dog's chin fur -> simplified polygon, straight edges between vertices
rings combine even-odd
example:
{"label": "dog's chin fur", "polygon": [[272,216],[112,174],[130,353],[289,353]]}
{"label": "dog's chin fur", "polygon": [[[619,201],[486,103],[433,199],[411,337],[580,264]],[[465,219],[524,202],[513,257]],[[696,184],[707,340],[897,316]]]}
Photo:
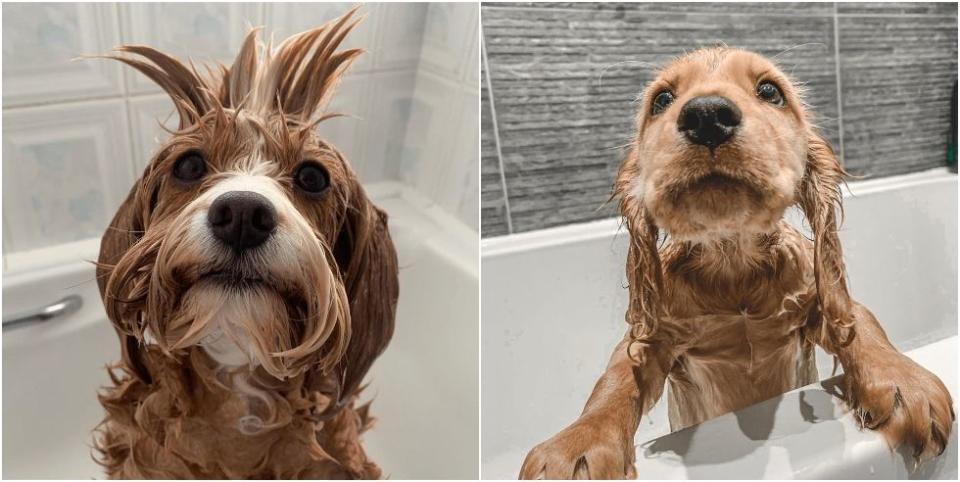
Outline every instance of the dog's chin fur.
{"label": "dog's chin fur", "polygon": [[644,138],[640,143],[657,146],[662,142],[674,143],[674,147],[645,150],[647,160],[638,172],[627,195],[644,205],[657,225],[676,241],[705,242],[772,232],[788,207],[797,202],[796,193],[800,182],[803,153],[793,155],[793,149],[785,149],[788,155],[772,153],[768,147],[749,142],[751,134],[747,132],[735,136],[729,143],[714,150],[688,144],[676,134],[653,133],[650,141]]}
{"label": "dog's chin fur", "polygon": [[665,184],[658,189],[649,191],[643,200],[655,222],[674,240],[699,243],[770,233],[775,230],[786,209],[795,202],[791,192],[780,192],[775,187],[757,183],[734,174],[730,174],[717,170],[711,170],[703,174],[683,176]]}
{"label": "dog's chin fur", "polygon": [[[246,286],[225,285],[215,281],[200,281],[184,294],[180,312],[171,315],[170,320],[193,320],[182,326],[186,331],[200,335],[194,336],[183,333],[168,332],[168,343],[175,346],[198,345],[216,362],[225,367],[236,367],[247,366],[251,371],[260,366],[276,378],[286,378],[292,375],[276,362],[277,355],[289,342],[280,342],[284,337],[293,331],[293,323],[288,313],[303,311],[297,307],[288,307],[284,299],[274,290],[268,286],[258,283]],[[262,334],[273,334],[268,337]]]}
{"label": "dog's chin fur", "polygon": [[730,237],[747,233],[759,233],[773,229],[779,217],[766,208],[763,194],[753,187],[722,174],[710,174],[686,185],[673,187],[665,196],[649,201],[650,211],[655,220],[670,236],[679,241],[700,242]]}

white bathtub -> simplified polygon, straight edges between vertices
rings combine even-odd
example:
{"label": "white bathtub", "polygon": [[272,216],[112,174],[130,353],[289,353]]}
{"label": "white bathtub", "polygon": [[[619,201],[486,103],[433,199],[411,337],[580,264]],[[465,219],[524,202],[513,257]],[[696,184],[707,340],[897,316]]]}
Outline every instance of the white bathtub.
{"label": "white bathtub", "polygon": [[[501,479],[516,478],[526,451],[575,420],[626,326],[623,317],[627,302],[624,274],[627,235],[613,219],[482,241],[482,444],[481,477]],[[851,183],[845,195],[846,220],[841,233],[852,293],[877,315],[893,342],[940,376],[956,398],[957,270],[957,178],[943,169],[916,174]],[[876,434],[867,432],[854,436],[850,417],[827,409],[815,430],[777,431],[767,440],[752,440],[742,434],[736,420],[772,413],[779,426],[789,427],[800,403],[780,403],[757,413],[755,407],[694,427],[693,448],[677,449],[676,435],[655,441],[669,432],[665,396],[642,421],[636,437],[639,478],[772,477],[897,478],[910,473],[902,458],[889,452]],[[956,437],[946,457],[913,476],[956,478]],[[831,361],[821,351],[817,357],[821,378],[830,377]],[[813,400],[817,386],[803,388]],[[790,219],[798,223],[798,212],[790,212]],[[781,399],[799,398],[799,391]]]}
{"label": "white bathtub", "polygon": [[[390,215],[390,229],[399,254],[401,291],[396,331],[391,345],[374,366],[368,378],[371,383],[364,399],[374,398],[372,412],[379,422],[365,437],[365,446],[389,477],[474,479],[478,472],[478,356],[478,271],[476,234],[416,194],[393,183],[371,187],[371,195]],[[56,278],[63,287],[53,292],[81,294],[85,306],[74,315],[45,324],[3,332],[3,478],[103,478],[102,470],[90,459],[90,432],[103,416],[94,391],[107,380],[103,365],[118,358],[118,342],[104,314],[93,276],[93,267],[80,260],[96,258],[95,243],[75,253],[76,262],[61,264],[57,271],[34,271],[33,275],[4,276],[4,316],[50,302],[48,280]]]}

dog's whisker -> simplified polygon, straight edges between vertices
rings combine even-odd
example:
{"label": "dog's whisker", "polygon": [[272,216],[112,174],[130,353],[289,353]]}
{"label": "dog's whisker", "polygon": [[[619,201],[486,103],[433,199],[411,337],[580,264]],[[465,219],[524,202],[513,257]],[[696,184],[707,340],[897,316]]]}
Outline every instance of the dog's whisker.
{"label": "dog's whisker", "polygon": [[604,150],[617,150],[633,146],[636,144],[635,141],[631,141],[631,142],[624,144],[621,145],[604,148]]}
{"label": "dog's whisker", "polygon": [[609,70],[618,66],[623,65],[630,64],[634,64],[654,70],[659,67],[654,64],[644,61],[628,60],[617,62],[606,66],[599,71],[597,83],[598,87],[602,87],[602,83],[604,74]]}
{"label": "dog's whisker", "polygon": [[131,234],[140,235],[144,234],[142,230],[128,229],[124,229],[114,226],[109,226],[108,225],[107,230],[121,232]]}
{"label": "dog's whisker", "polygon": [[826,44],[821,42],[806,42],[789,47],[781,51],[775,55],[771,57],[771,60],[775,60],[774,61],[784,54],[791,52],[797,49],[806,47],[811,46],[819,46],[825,49],[827,48]]}

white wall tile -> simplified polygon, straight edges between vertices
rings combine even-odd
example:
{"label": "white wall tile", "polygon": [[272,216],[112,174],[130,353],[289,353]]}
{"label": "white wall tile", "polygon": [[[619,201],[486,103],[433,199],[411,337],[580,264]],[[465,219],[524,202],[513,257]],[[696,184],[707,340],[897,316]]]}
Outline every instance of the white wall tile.
{"label": "white wall tile", "polygon": [[7,252],[38,248],[81,239],[100,236],[134,181],[133,168],[127,136],[127,120],[123,100],[113,99],[62,105],[6,110],[3,114],[3,214],[5,222],[13,228],[9,232]]}
{"label": "white wall tile", "polygon": [[3,271],[6,272],[6,255],[10,248],[10,238],[12,230],[8,226],[5,216],[2,221],[2,240],[3,266]]}
{"label": "white wall tile", "polygon": [[159,148],[171,137],[170,130],[176,130],[179,125],[179,119],[172,102],[166,94],[160,94],[132,97],[127,100],[127,106],[130,125],[130,134],[136,173],[140,175]]}
{"label": "white wall tile", "polygon": [[402,162],[399,178],[408,184],[416,187],[423,193],[436,200],[437,188],[452,159],[452,148],[458,140],[454,138],[461,118],[459,110],[458,94],[459,88],[457,84],[442,77],[420,70],[417,75],[415,92],[412,100],[405,140],[406,150]]}
{"label": "white wall tile", "polygon": [[377,14],[381,19],[378,30],[379,38],[376,43],[376,69],[392,69],[415,68],[420,57],[423,33],[425,27],[428,4],[424,3],[388,3],[380,5]]}
{"label": "white wall tile", "polygon": [[[262,6],[257,4],[213,3],[130,3],[120,5],[122,27],[121,32],[123,43],[145,44],[185,61],[189,58],[195,62],[199,70],[203,71],[199,64],[219,62],[230,65],[235,57],[249,28],[263,24]],[[132,93],[161,92],[160,88],[134,69],[126,68],[127,85]]]}
{"label": "white wall tile", "polygon": [[107,52],[119,43],[115,6],[110,4],[3,4],[2,38],[3,42],[3,107],[123,94],[119,67],[115,62],[99,59],[71,60],[83,55],[99,55]]}
{"label": "white wall tile", "polygon": [[375,91],[371,74],[359,73],[361,74],[349,74],[344,78],[326,111],[343,114],[343,116],[327,120],[318,125],[317,130],[318,134],[341,151],[361,179],[367,179],[367,141],[373,134],[373,124],[369,114],[370,98]]}
{"label": "white wall tile", "polygon": [[477,35],[478,9],[476,4],[431,3],[428,8],[423,36],[420,66],[451,79],[460,79],[472,56],[466,55],[468,48],[472,46]]}
{"label": "white wall tile", "polygon": [[454,213],[462,221],[479,233],[479,187],[480,183],[479,172],[479,156],[480,142],[478,120],[480,114],[478,92],[476,88],[463,88],[459,94],[460,117],[457,133],[451,137],[456,140],[451,158],[448,162],[450,167],[438,187],[436,197],[441,206],[449,206],[455,209]]}
{"label": "white wall tile", "polygon": [[392,179],[400,179],[400,173],[404,160],[414,157],[413,149],[406,143],[405,136],[409,119],[414,108],[414,101],[412,94],[416,80],[416,71],[399,71],[374,73],[371,78],[376,87],[371,108],[369,110],[369,128],[367,136],[363,141],[366,145],[366,158],[361,178],[365,183]]}
{"label": "white wall tile", "polygon": [[479,33],[480,31],[479,14],[474,20],[472,33],[470,35],[471,45],[462,56],[465,64],[463,71],[462,81],[465,86],[471,87],[477,90],[479,96],[480,68],[480,42]]}
{"label": "white wall tile", "polygon": [[406,147],[400,177],[405,182],[415,187],[473,229],[478,230],[479,165],[478,102],[479,84],[478,21],[479,9],[474,5],[461,5],[432,3],[428,9],[415,91],[406,137]]}

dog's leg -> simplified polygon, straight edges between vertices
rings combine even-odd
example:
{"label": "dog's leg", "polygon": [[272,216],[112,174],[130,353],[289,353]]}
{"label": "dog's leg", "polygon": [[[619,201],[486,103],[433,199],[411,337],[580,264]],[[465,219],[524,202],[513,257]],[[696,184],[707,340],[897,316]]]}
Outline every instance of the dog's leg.
{"label": "dog's leg", "polygon": [[[520,475],[520,479],[568,479],[573,478],[612,479],[635,478],[633,439],[641,416],[661,397],[670,363],[664,358],[650,356],[643,365],[637,366],[626,353],[631,340],[629,336],[618,344],[604,373],[598,381],[580,417],[572,424],[550,439],[534,447],[525,459]],[[665,353],[670,350],[658,350],[653,347],[647,353]]]}
{"label": "dog's leg", "polygon": [[904,443],[910,447],[916,460],[920,461],[942,453],[949,438],[955,417],[950,394],[939,378],[898,351],[890,342],[873,314],[863,306],[854,302],[851,309],[855,336],[846,344],[833,341],[828,331],[820,342],[826,350],[837,356],[844,370],[843,387],[846,400],[863,426],[880,431],[894,448]]}

